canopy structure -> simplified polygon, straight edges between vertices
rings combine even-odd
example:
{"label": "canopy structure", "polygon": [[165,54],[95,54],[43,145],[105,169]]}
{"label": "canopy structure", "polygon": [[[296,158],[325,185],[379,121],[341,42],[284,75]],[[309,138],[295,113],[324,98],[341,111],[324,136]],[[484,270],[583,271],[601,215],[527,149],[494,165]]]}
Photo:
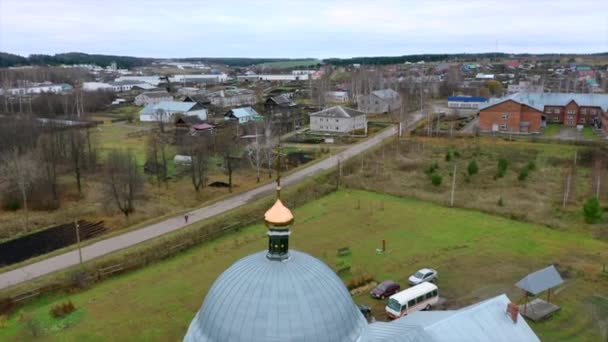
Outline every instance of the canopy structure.
{"label": "canopy structure", "polygon": [[516,284],[517,287],[535,296],[544,291],[550,289],[559,285],[563,283],[563,280],[558,272],[555,267],[552,265],[545,268],[529,274],[518,282]]}

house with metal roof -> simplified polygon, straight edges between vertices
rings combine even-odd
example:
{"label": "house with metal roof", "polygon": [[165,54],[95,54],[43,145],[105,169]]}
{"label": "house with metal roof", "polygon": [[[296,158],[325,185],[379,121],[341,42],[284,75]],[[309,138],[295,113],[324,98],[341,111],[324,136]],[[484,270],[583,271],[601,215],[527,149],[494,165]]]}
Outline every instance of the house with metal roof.
{"label": "house with metal roof", "polygon": [[227,108],[248,105],[254,105],[257,101],[257,97],[254,91],[249,89],[244,89],[238,88],[236,89],[226,89],[211,93],[205,95],[207,96],[212,105],[223,108]]}
{"label": "house with metal roof", "polygon": [[347,91],[327,91],[325,94],[325,99],[327,102],[336,103],[345,103],[349,101],[349,95]]}
{"label": "house with metal roof", "polygon": [[607,113],[608,109],[608,94],[545,93],[516,93],[505,97],[491,100],[480,106],[479,119],[479,129],[486,132],[537,133],[548,123],[557,123],[569,126],[586,125],[605,128],[608,121]]}
{"label": "house with metal roof", "polygon": [[509,314],[507,308],[511,302],[507,296],[503,294],[458,310],[436,311],[418,311],[389,323],[378,322],[371,324],[363,337],[361,341],[368,341],[399,342],[404,341],[419,342],[485,342],[540,341],[523,317],[517,312]]}
{"label": "house with metal roof", "polygon": [[296,105],[288,94],[279,94],[281,95],[273,96],[268,98],[265,103],[267,106],[278,107],[292,107],[296,106]]}
{"label": "house with metal roof", "polygon": [[173,97],[166,91],[163,90],[161,91],[145,92],[135,96],[134,103],[139,106],[146,106],[150,104],[154,104],[165,101],[172,101]]}
{"label": "house with metal roof", "polygon": [[190,102],[166,101],[162,101],[154,104],[149,104],[140,111],[140,121],[145,122],[153,122],[158,121],[171,122],[176,114],[182,114],[190,116],[194,115],[203,120],[207,120],[207,110],[198,104]]}
{"label": "house with metal roof", "polygon": [[264,118],[251,107],[242,107],[240,108],[235,108],[230,110],[224,114],[224,120],[233,120],[238,121],[239,124],[243,124],[252,121],[262,121]]}
{"label": "house with metal roof", "polygon": [[119,81],[115,81],[110,83],[114,92],[122,92],[129,91],[133,89],[149,90],[156,88],[154,85],[145,82],[134,80],[123,80]]}
{"label": "house with metal roof", "polygon": [[316,132],[335,133],[340,134],[351,133],[355,131],[367,131],[367,122],[366,115],[364,112],[341,106],[335,106],[320,111],[309,114],[310,118],[310,130]]}
{"label": "house with metal roof", "polygon": [[377,90],[372,92],[368,95],[363,95],[358,97],[357,100],[358,109],[366,113],[388,113],[397,110],[401,107],[401,97],[398,92],[387,88],[388,89]]}

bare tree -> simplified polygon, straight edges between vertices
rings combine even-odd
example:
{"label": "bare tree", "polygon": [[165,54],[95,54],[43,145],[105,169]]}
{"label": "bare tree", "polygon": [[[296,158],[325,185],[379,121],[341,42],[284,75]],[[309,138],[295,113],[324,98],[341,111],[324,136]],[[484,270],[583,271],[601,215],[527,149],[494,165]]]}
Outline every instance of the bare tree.
{"label": "bare tree", "polygon": [[[265,148],[265,144],[263,142],[263,136],[261,132],[264,125],[264,122],[254,122],[253,124],[255,139],[252,143],[248,144],[246,148],[246,152],[251,165],[256,171],[257,184],[260,182],[260,172],[264,159],[265,155],[263,149]],[[269,119],[265,121],[271,121]]]}
{"label": "bare tree", "polygon": [[11,150],[4,153],[0,158],[0,173],[5,178],[9,180],[9,184],[12,184],[16,186],[21,196],[24,212],[24,227],[27,232],[29,224],[28,199],[28,193],[39,176],[39,168],[36,161],[38,160],[37,156],[32,152],[20,153],[16,147]]}
{"label": "bare tree", "polygon": [[[239,152],[240,148],[238,144],[238,137],[233,134],[234,130],[229,127],[224,127],[216,136],[216,142],[219,154],[223,157],[224,170],[228,176],[229,191],[232,192],[233,185],[232,180],[233,172],[237,165],[237,162],[240,158]],[[238,125],[238,122],[233,124]]]}
{"label": "bare tree", "polygon": [[405,86],[399,88],[400,102],[400,108],[398,112],[398,116],[399,128],[398,136],[400,137],[403,135],[403,131],[407,129],[407,125],[409,116],[409,87]]}
{"label": "bare tree", "polygon": [[207,178],[209,169],[209,165],[211,153],[209,148],[208,137],[204,136],[194,136],[188,138],[186,141],[188,145],[188,149],[191,160],[189,169],[193,186],[196,192],[199,193],[201,189],[206,186]]}
{"label": "bare tree", "polygon": [[76,182],[79,195],[82,195],[82,174],[85,167],[86,159],[86,153],[85,149],[86,145],[86,139],[80,131],[76,129],[71,129],[68,134],[69,135],[70,153],[70,157],[73,171]]}
{"label": "bare tree", "polygon": [[152,134],[148,136],[147,145],[147,162],[152,164],[152,170],[157,179],[157,183],[160,187],[161,182],[167,182],[167,154],[166,150],[167,142],[161,134]]}
{"label": "bare tree", "polygon": [[59,200],[57,187],[58,165],[60,161],[60,148],[58,145],[58,135],[56,129],[51,129],[48,134],[40,136],[38,143],[38,151],[40,158],[41,163],[42,161],[44,172],[44,181],[55,205],[59,205]]}
{"label": "bare tree", "polygon": [[143,191],[143,178],[141,174],[135,157],[133,153],[129,151],[125,151],[113,150],[108,154],[105,166],[104,188],[107,198],[115,203],[118,209],[128,218],[130,214],[134,211],[134,202],[140,196]]}
{"label": "bare tree", "polygon": [[161,133],[165,133],[165,127],[166,123],[168,123],[170,119],[170,113],[162,109],[157,109],[154,114],[153,116],[155,121],[157,121]]}
{"label": "bare tree", "polygon": [[266,120],[264,123],[264,144],[262,152],[263,152],[265,161],[267,162],[268,178],[271,179],[272,177],[272,173],[274,162],[274,149],[279,140],[274,137],[275,133],[272,124],[270,120]]}

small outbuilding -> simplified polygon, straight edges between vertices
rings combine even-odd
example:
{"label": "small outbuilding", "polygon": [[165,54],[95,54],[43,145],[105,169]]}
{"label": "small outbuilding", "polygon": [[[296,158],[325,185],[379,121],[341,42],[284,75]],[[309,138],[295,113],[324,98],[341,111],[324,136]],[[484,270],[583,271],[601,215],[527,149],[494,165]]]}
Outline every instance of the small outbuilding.
{"label": "small outbuilding", "polygon": [[[550,303],[551,289],[562,284],[563,280],[555,267],[552,265],[545,268],[529,274],[518,282],[516,284],[517,287],[525,291],[526,304],[520,305],[520,312],[526,317],[534,321],[538,321],[547,318],[560,309],[557,305]],[[547,290],[547,301],[535,297],[530,303],[528,300],[530,296],[537,296]]]}

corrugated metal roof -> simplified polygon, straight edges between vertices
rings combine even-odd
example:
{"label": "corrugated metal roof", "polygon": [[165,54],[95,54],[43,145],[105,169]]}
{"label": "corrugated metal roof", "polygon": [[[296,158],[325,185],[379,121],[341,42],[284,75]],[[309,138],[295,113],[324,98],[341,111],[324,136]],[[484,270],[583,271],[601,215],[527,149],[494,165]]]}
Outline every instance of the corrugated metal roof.
{"label": "corrugated metal roof", "polygon": [[535,342],[540,341],[522,316],[518,314],[518,319],[515,324],[506,313],[507,305],[511,300],[504,294],[456,311],[418,311],[390,323],[372,323],[362,342],[383,341],[390,342],[394,341],[421,342],[484,342],[488,341],[499,342]]}
{"label": "corrugated metal roof", "polygon": [[398,97],[399,95],[397,92],[392,89],[384,89],[380,90],[377,90],[372,92],[372,94],[382,99],[392,99]]}
{"label": "corrugated metal roof", "polygon": [[543,111],[545,106],[566,106],[569,102],[574,101],[580,106],[585,106],[600,107],[604,112],[608,111],[608,94],[594,94],[572,93],[538,93],[520,92],[502,98],[492,99],[488,102],[479,108],[482,109],[510,100],[512,100],[518,103],[525,104],[540,111]]}
{"label": "corrugated metal roof", "polygon": [[340,106],[335,106],[316,112],[308,114],[311,116],[325,117],[334,118],[349,118],[358,116],[366,114],[362,112],[354,109]]}
{"label": "corrugated metal roof", "polygon": [[240,119],[241,118],[249,117],[254,116],[261,116],[251,107],[244,107],[240,108],[236,108],[231,110],[233,116]]}
{"label": "corrugated metal roof", "polygon": [[563,280],[558,272],[553,265],[552,265],[545,268],[532,273],[528,275],[515,284],[516,286],[534,295],[536,295],[546,290],[562,284]]}
{"label": "corrugated metal roof", "polygon": [[155,114],[157,110],[163,110],[169,113],[185,113],[193,109],[193,107],[197,105],[197,103],[191,102],[166,101],[165,101],[160,102],[155,104],[151,104],[145,107],[139,114],[146,115],[151,115]]}

